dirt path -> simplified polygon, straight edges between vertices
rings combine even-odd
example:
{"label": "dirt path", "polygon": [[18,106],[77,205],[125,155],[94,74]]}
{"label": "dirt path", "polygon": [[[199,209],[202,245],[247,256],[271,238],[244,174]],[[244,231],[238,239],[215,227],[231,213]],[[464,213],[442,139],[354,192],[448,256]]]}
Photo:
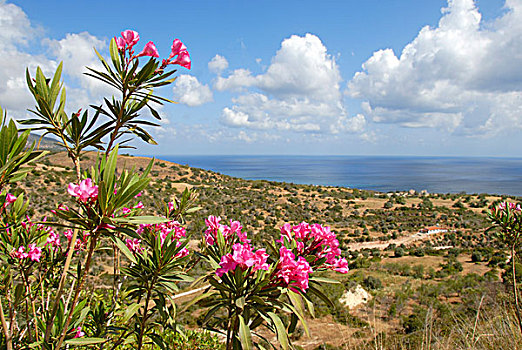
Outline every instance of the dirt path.
{"label": "dirt path", "polygon": [[348,244],[348,250],[356,251],[364,249],[380,249],[382,250],[387,248],[390,244],[394,244],[397,246],[410,244],[416,241],[423,240],[434,236],[434,234],[422,233],[416,233],[409,236],[402,237],[386,241],[378,241],[366,242],[354,243]]}

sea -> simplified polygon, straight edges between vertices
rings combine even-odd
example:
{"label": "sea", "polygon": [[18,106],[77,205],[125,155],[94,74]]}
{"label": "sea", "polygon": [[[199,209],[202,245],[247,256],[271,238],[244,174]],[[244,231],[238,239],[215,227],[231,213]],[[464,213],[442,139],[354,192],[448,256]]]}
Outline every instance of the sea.
{"label": "sea", "polygon": [[503,194],[522,197],[522,158],[464,157],[424,157],[402,156],[266,156],[225,155],[221,156],[188,155],[184,156],[172,156],[160,156],[161,159],[198,168],[215,171],[219,173],[250,180],[265,180],[301,184],[337,186],[386,192],[415,190],[419,192],[424,190],[433,193]]}

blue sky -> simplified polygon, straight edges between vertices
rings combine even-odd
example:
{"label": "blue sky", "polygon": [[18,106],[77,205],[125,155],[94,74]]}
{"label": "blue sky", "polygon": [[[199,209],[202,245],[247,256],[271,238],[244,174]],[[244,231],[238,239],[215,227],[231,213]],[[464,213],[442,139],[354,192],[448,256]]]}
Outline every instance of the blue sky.
{"label": "blue sky", "polygon": [[439,0],[293,1],[157,1],[151,4],[141,1],[0,1],[0,51],[4,58],[0,64],[0,104],[15,118],[23,118],[32,101],[24,85],[25,66],[34,71],[39,64],[49,75],[60,61],[64,61],[69,111],[95,103],[110,90],[82,75],[85,65],[97,67],[93,46],[106,53],[109,39],[126,29],[136,30],[142,37],[138,49],[151,39],[159,49],[160,57],[168,56],[172,39],[179,38],[186,44],[192,59],[192,70],[179,69],[177,82],[160,93],[181,103],[160,108],[164,119],[160,128],[151,131],[160,145],[150,146],[135,141],[136,153],[156,155],[181,154],[296,154],[521,156],[522,100],[522,0]]}

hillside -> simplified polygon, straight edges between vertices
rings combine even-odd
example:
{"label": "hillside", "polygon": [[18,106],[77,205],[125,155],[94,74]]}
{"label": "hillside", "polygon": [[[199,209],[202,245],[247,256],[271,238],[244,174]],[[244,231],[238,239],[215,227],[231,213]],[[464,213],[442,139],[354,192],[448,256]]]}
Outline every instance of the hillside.
{"label": "hillside", "polygon": [[29,136],[27,142],[28,145],[35,143],[38,147],[41,150],[45,150],[55,152],[59,151],[63,148],[57,143],[57,141],[52,138],[45,136],[43,138],[39,135],[33,134],[29,134]]}
{"label": "hillside", "polygon": [[[330,226],[337,234],[345,256],[350,260],[351,273],[340,278],[340,284],[327,286],[327,292],[336,303],[332,311],[318,301],[317,318],[310,321],[312,339],[303,336],[295,343],[307,350],[330,344],[329,349],[359,347],[375,348],[380,344],[385,348],[420,348],[429,330],[430,337],[440,337],[448,342],[460,342],[464,335],[457,337],[456,331],[480,333],[483,328],[465,327],[474,321],[479,309],[485,314],[505,310],[505,298],[501,275],[508,256],[484,231],[487,226],[485,213],[488,206],[501,197],[485,195],[397,193],[381,193],[347,188],[303,185],[262,181],[250,181],[156,159],[151,174],[152,182],[140,199],[151,213],[163,210],[161,202],[180,194],[184,188],[194,188],[198,195],[198,203],[203,209],[191,218],[188,228],[197,241],[204,227],[204,218],[213,215],[240,221],[255,243],[278,236],[279,228],[285,222],[297,223],[302,221],[321,223]],[[40,207],[48,212],[59,203],[72,204],[65,186],[76,178],[70,162],[63,153],[53,153],[43,160],[15,190],[26,192],[31,200],[30,211],[36,213]],[[142,171],[151,159],[121,155],[118,166]],[[197,328],[199,314],[195,306],[182,316],[180,321]],[[346,295],[360,285],[369,293],[368,300],[357,305],[357,294]],[[418,233],[422,229],[435,225],[447,231],[432,234]],[[94,163],[95,153],[87,153],[81,163],[86,167]],[[505,341],[500,332],[487,338],[487,342]],[[341,298],[352,305],[350,309],[344,306]],[[448,343],[443,349],[458,348]],[[92,281],[104,281],[102,274]],[[196,268],[193,273],[198,274],[203,270]],[[462,323],[460,328],[454,328],[457,322]]]}

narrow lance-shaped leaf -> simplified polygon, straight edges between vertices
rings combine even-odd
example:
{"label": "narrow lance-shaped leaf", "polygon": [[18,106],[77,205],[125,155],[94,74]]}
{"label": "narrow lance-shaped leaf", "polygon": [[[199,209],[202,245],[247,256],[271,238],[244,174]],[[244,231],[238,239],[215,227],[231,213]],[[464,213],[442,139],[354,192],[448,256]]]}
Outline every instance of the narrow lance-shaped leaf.
{"label": "narrow lance-shaped leaf", "polygon": [[246,324],[244,319],[240,314],[239,317],[239,334],[241,342],[242,347],[246,350],[248,350],[253,349],[252,338],[251,333],[249,328]]}
{"label": "narrow lance-shaped leaf", "polygon": [[283,350],[287,350],[289,345],[288,340],[288,336],[286,332],[286,330],[280,318],[276,314],[272,312],[267,313],[276,329],[277,335],[278,340]]}

